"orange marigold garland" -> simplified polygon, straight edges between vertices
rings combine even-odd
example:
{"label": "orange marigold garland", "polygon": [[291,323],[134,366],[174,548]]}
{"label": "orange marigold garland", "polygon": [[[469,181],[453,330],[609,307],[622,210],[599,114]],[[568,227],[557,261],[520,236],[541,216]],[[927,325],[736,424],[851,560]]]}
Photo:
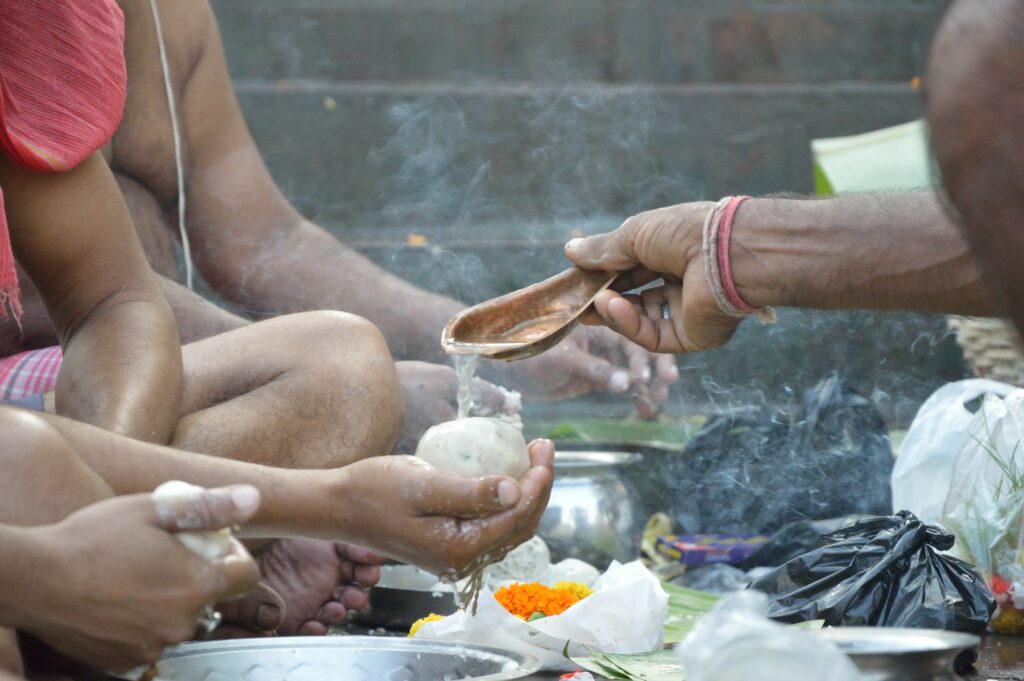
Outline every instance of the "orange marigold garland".
{"label": "orange marigold garland", "polygon": [[537,583],[516,583],[499,589],[494,595],[495,599],[510,613],[524,620],[536,619],[542,616],[553,616],[561,614],[570,607],[592,593],[586,585],[577,583],[561,582],[553,588]]}

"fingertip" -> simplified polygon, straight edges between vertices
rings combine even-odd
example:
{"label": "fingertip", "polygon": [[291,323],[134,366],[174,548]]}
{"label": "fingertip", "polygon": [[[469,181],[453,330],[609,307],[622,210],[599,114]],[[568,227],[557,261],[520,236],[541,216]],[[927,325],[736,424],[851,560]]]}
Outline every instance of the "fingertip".
{"label": "fingertip", "polygon": [[230,485],[229,492],[232,503],[237,514],[236,519],[237,522],[243,522],[249,519],[255,514],[259,507],[261,499],[260,492],[256,487],[246,484]]}
{"label": "fingertip", "polygon": [[549,439],[542,438],[534,440],[530,443],[529,448],[533,465],[546,467],[550,466],[553,462],[555,454],[555,444]]}
{"label": "fingertip", "polygon": [[610,376],[607,387],[608,391],[614,394],[622,394],[628,390],[631,382],[629,373],[624,370],[616,370]]}
{"label": "fingertip", "polygon": [[678,367],[676,363],[676,358],[672,355],[666,354],[658,357],[657,364],[657,368],[658,378],[662,381],[669,384],[673,384],[677,382],[680,376]]}
{"label": "fingertip", "polygon": [[518,503],[521,496],[521,489],[517,483],[509,479],[500,481],[497,487],[497,498],[499,506],[503,509],[508,509],[514,507]]}

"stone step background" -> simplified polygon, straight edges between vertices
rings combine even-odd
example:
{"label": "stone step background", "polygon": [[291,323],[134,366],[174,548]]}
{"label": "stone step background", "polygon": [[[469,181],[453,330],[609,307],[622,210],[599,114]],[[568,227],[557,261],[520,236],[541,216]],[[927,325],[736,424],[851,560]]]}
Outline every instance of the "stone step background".
{"label": "stone step background", "polygon": [[[811,192],[810,139],[851,134],[912,120],[922,112],[910,80],[922,72],[931,34],[947,2],[938,0],[213,0],[236,89],[248,121],[273,173],[297,206],[382,265],[421,285],[474,302],[542,278],[564,267],[559,246],[574,234],[607,231],[633,212],[652,207],[734,193]],[[894,424],[907,422],[920,400],[940,382],[964,375],[964,364],[940,317],[790,312],[772,329],[748,322],[728,348],[680,359],[684,372],[673,410],[755,400],[779,400],[798,393],[839,366],[866,392],[875,392]],[[546,409],[545,413],[622,413],[622,403],[597,401]],[[406,245],[412,233],[427,237],[425,248]]]}

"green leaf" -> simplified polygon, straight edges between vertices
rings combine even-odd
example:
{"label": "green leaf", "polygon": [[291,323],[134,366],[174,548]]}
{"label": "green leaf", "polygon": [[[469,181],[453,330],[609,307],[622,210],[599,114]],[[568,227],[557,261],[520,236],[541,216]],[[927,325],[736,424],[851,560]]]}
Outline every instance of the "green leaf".
{"label": "green leaf", "polygon": [[720,597],[712,594],[667,583],[661,585],[669,596],[667,616],[664,627],[665,633],[665,643],[670,645],[681,641],[689,632],[698,619],[711,610]]}
{"label": "green leaf", "polygon": [[542,619],[546,617],[545,613],[541,612],[534,612],[526,621],[531,622]]}
{"label": "green leaf", "polygon": [[589,656],[570,658],[573,662],[590,671],[610,678],[632,681],[681,681],[684,677],[683,670],[674,652],[670,650],[662,650],[648,653],[632,654],[621,654],[601,653],[588,649]]}
{"label": "green leaf", "polygon": [[684,419],[667,419],[660,421],[639,421],[608,419],[576,419],[555,423],[535,422],[526,424],[523,435],[529,439],[540,437],[586,443],[616,444],[630,446],[650,447],[678,451],[688,441],[704,421],[703,417],[689,417]]}
{"label": "green leaf", "polygon": [[931,188],[934,182],[928,146],[928,132],[924,122],[920,120],[854,136],[813,140],[811,144],[814,161],[815,190],[821,195],[886,191],[910,191]]}

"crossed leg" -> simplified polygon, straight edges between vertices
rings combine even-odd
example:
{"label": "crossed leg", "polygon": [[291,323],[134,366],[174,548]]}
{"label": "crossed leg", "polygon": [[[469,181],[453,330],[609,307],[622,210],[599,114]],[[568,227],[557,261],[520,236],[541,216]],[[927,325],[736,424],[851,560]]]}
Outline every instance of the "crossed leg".
{"label": "crossed leg", "polygon": [[263,321],[184,346],[183,361],[185,369],[182,414],[171,445],[184,449],[287,468],[335,468],[372,455],[390,454],[400,433],[404,411],[401,388],[384,338],[374,325],[356,316],[341,312],[321,311],[288,315]]}
{"label": "crossed leg", "polygon": [[[401,390],[387,346],[379,330],[361,318],[338,312],[312,312],[285,316],[253,324],[183,347],[185,373],[182,416],[171,445],[188,450],[288,468],[336,468],[365,457],[391,453],[400,432],[404,411]],[[266,584],[280,594],[287,608],[279,633],[324,634],[329,626],[343,622],[349,609],[364,607],[365,592],[349,583],[366,580],[359,575],[376,575],[370,554],[357,548],[309,539],[284,539],[254,551]],[[226,620],[260,621],[260,611],[275,607],[261,592],[224,609]]]}

